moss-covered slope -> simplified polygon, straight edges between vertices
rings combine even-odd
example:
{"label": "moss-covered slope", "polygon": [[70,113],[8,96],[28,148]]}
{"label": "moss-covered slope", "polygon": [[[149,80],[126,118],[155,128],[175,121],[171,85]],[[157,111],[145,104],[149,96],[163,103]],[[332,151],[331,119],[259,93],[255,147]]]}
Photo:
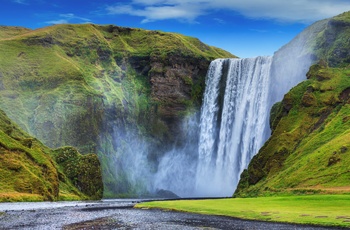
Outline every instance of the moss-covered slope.
{"label": "moss-covered slope", "polygon": [[317,29],[315,31],[307,30],[312,36],[303,43],[314,60],[319,60],[317,64],[312,66],[307,74],[308,79],[295,87],[285,95],[282,102],[275,105],[271,113],[271,121],[272,135],[259,152],[252,160],[247,170],[242,173],[240,182],[234,196],[249,196],[294,193],[340,193],[350,192],[350,173],[349,169],[350,157],[350,121],[349,117],[350,111],[350,72],[349,63],[350,45],[349,41],[350,35],[350,11],[339,16],[315,24]]}
{"label": "moss-covered slope", "polygon": [[[96,155],[91,156],[87,155],[82,156],[76,152],[75,161],[74,169],[81,174],[72,177],[69,171],[61,159],[64,157],[65,149],[59,149],[54,151],[42,144],[36,139],[23,132],[20,128],[9,119],[4,112],[0,111],[0,201],[40,201],[47,200],[51,201],[58,200],[85,199],[101,199],[103,190],[100,165]],[[84,178],[85,174],[90,174],[89,181]],[[54,161],[56,157],[58,164]]]}
{"label": "moss-covered slope", "polygon": [[350,69],[328,68],[316,65],[311,68],[308,80],[298,85],[285,95],[283,101],[275,106],[275,112],[271,119],[273,130],[272,136],[252,160],[247,170],[243,172],[236,194],[238,196],[251,196],[281,193],[328,192],[326,193],[349,192],[350,173],[349,169],[350,157]]}
{"label": "moss-covered slope", "polygon": [[82,25],[58,25],[31,31],[10,27],[2,27],[0,42],[0,106],[8,115],[12,119],[25,130],[52,148],[69,145],[84,153],[97,152],[101,160],[107,194],[130,193],[130,186],[118,186],[127,179],[115,172],[126,166],[119,162],[122,155],[128,155],[127,150],[139,136],[146,137],[153,147],[150,158],[157,163],[157,157],[167,145],[179,139],[179,122],[190,110],[200,105],[205,77],[210,61],[216,58],[233,57],[233,55],[222,50],[204,44],[197,39],[177,34],[118,27],[86,24]]}

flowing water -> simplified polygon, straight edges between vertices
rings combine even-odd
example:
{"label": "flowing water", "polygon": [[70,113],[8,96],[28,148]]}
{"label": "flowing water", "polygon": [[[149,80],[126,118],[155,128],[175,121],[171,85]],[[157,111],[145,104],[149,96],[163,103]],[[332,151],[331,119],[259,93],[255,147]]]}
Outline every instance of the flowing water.
{"label": "flowing water", "polygon": [[[147,167],[147,148],[142,147],[143,151],[135,148],[135,144],[130,145],[130,151],[125,155],[130,156],[123,165],[134,180],[128,180],[135,183],[140,187],[142,183],[152,193],[162,190],[169,190],[182,197],[221,197],[232,196],[239,181],[240,175],[247,166],[252,158],[259,150],[270,135],[269,118],[271,108],[275,102],[282,100],[284,94],[305,78],[306,71],[311,64],[311,60],[307,55],[303,58],[287,58],[281,54],[273,57],[262,57],[239,59],[217,59],[212,62],[207,73],[206,84],[200,116],[196,114],[185,119],[183,127],[179,127],[188,141],[181,146],[178,145],[164,155],[157,164],[156,170]],[[133,164],[137,167],[126,167],[131,162],[138,162],[138,158],[143,159],[141,163]]]}
{"label": "flowing water", "polygon": [[196,179],[196,194],[202,196],[228,196],[232,194],[238,182],[240,174],[247,166],[249,162],[269,136],[269,128],[268,121],[270,109],[268,105],[270,68],[272,60],[272,57],[256,57],[258,58],[236,59],[221,59],[213,61],[210,66],[206,81],[206,87],[200,122],[199,145],[199,154]]}
{"label": "flowing water", "polygon": [[[259,150],[270,135],[269,119],[271,107],[277,102],[282,100],[284,94],[305,78],[306,71],[311,64],[311,59],[307,56],[303,58],[283,60],[279,57],[262,57],[239,59],[217,59],[212,62],[207,73],[206,84],[200,118],[197,122],[197,132],[193,132],[188,135],[188,140],[192,140],[194,134],[198,139],[195,150],[193,140],[190,152],[187,148],[175,149],[163,157],[159,164],[158,171],[155,175],[156,187],[173,191],[182,197],[221,197],[232,196],[239,181],[240,175],[247,166],[252,158]],[[197,157],[192,157],[194,151]]]}

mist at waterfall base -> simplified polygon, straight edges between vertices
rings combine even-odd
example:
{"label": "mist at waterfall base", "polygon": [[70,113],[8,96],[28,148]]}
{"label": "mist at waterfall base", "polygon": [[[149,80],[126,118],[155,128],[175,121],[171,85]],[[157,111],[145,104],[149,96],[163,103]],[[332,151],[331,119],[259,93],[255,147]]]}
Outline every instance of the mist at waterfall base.
{"label": "mist at waterfall base", "polygon": [[270,135],[269,119],[271,106],[277,102],[294,86],[305,79],[306,72],[312,61],[307,57],[285,63],[287,66],[280,66],[281,59],[269,57],[255,57],[257,58],[233,59],[217,59],[212,62],[207,73],[206,84],[201,111],[185,118],[181,129],[186,141],[163,154],[156,165],[148,160],[149,146],[142,136],[129,138],[130,142],[123,147],[123,154],[114,163],[118,162],[119,168],[117,174],[121,174],[137,194],[141,190],[147,190],[150,194],[154,194],[161,190],[171,191],[181,197],[225,197],[232,196],[239,181],[240,174],[248,165],[251,159],[259,150]]}

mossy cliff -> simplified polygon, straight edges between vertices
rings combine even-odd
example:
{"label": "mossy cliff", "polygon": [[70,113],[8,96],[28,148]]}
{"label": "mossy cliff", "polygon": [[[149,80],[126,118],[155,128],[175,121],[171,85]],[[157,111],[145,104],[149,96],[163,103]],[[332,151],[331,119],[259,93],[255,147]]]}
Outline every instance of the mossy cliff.
{"label": "mossy cliff", "polygon": [[82,153],[97,152],[103,167],[104,181],[107,195],[112,196],[118,193],[131,193],[130,185],[123,188],[118,185],[127,180],[115,171],[124,167],[119,159],[132,144],[141,136],[146,138],[153,145],[152,158],[155,163],[160,149],[174,142],[179,133],[178,126],[182,118],[194,108],[200,106],[206,72],[211,59],[234,56],[220,49],[205,45],[197,39],[177,34],[109,26],[86,25],[58,25],[31,31],[26,29],[14,27],[0,27],[0,107],[23,129],[50,147],[55,148],[68,145],[76,147]]}
{"label": "mossy cliff", "polygon": [[307,74],[307,80],[302,82],[285,95],[282,102],[275,104],[272,109],[270,123],[272,130],[272,135],[242,174],[235,196],[252,196],[282,194],[321,193],[350,193],[349,183],[350,179],[349,165],[350,161],[350,121],[349,117],[350,111],[350,45],[349,41],[350,35],[350,14],[349,12],[333,18],[316,23],[318,29],[312,32],[312,28],[305,31],[314,35],[305,40],[307,51],[316,64],[312,65]]}
{"label": "mossy cliff", "polygon": [[[100,165],[96,155],[81,155],[75,151],[75,161],[74,170],[85,173],[72,178],[63,161],[55,161],[55,158],[60,159],[64,156],[65,149],[53,150],[43,145],[41,142],[25,133],[15,124],[8,118],[4,112],[0,111],[0,201],[50,201],[61,200],[84,199],[101,199],[103,190]],[[85,180],[87,173],[89,176],[89,181]]]}

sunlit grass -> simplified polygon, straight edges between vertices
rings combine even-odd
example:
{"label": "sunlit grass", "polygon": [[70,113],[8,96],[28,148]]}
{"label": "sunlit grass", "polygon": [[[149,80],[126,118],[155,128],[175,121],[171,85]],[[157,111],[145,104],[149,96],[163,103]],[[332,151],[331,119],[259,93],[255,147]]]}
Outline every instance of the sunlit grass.
{"label": "sunlit grass", "polygon": [[350,227],[350,195],[314,195],[312,196],[297,196],[275,197],[243,198],[224,199],[204,200],[191,200],[169,201],[160,201],[137,204],[135,208],[158,208],[162,209],[197,213],[209,215],[220,215],[252,220],[257,220],[292,223],[331,226],[337,226]]}
{"label": "sunlit grass", "polygon": [[[36,194],[27,193],[11,192],[8,193],[4,192],[0,192],[0,201],[3,202],[35,202],[44,201],[44,200],[43,196]],[[1,211],[0,214],[1,216]]]}

